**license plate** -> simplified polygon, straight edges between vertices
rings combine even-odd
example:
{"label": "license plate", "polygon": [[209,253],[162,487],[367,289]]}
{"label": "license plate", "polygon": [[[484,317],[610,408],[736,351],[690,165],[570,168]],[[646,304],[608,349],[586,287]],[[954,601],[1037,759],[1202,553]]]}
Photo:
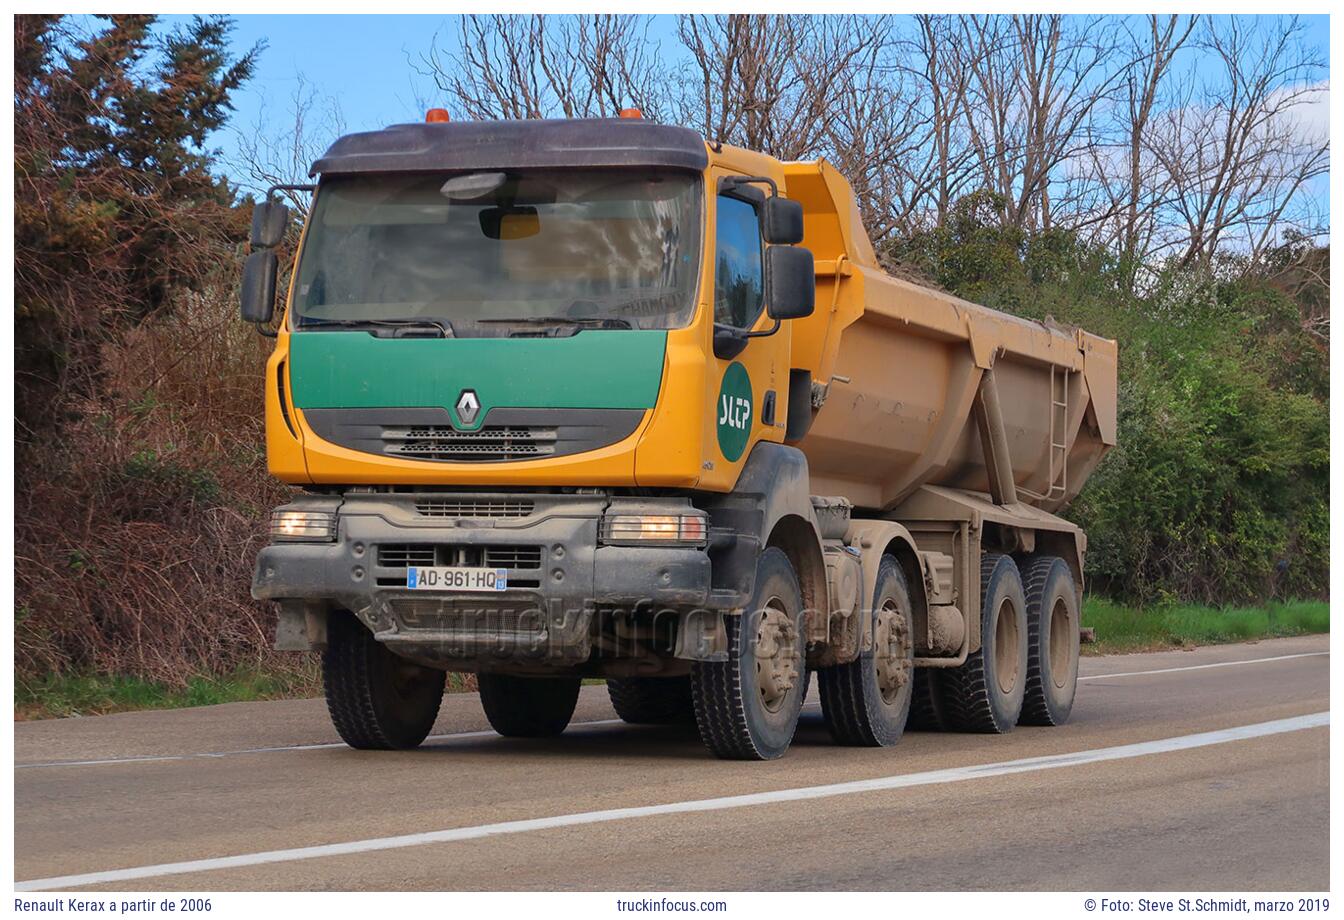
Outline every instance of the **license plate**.
{"label": "license plate", "polygon": [[413,590],[482,592],[503,591],[507,589],[507,570],[481,567],[410,567],[407,572],[407,588]]}

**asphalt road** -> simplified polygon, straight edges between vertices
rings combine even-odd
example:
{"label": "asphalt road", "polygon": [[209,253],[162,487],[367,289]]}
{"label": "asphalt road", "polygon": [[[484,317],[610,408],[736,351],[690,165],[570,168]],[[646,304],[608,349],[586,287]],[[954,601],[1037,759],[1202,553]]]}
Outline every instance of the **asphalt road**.
{"label": "asphalt road", "polygon": [[625,726],[615,720],[603,687],[584,687],[574,725],[558,740],[526,743],[490,734],[474,695],[449,696],[427,745],[412,752],[356,752],[337,744],[321,700],[245,704],[16,724],[15,877],[20,888],[96,890],[372,889],[485,890],[561,889],[639,891],[992,889],[1125,890],[1328,890],[1328,638],[1308,637],[1186,651],[1085,659],[1074,718],[1062,728],[1020,728],[1005,737],[911,732],[894,749],[846,749],[831,744],[813,700],[789,755],[767,764],[710,760],[690,731]]}

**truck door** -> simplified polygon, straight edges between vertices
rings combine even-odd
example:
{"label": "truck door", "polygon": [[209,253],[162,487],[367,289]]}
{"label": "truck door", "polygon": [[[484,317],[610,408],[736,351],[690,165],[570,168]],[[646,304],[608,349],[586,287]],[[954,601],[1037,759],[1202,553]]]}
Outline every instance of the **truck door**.
{"label": "truck door", "polygon": [[712,228],[714,351],[710,363],[707,392],[711,402],[703,444],[705,453],[700,487],[712,490],[731,489],[756,440],[782,441],[786,411],[790,323],[784,323],[774,335],[766,335],[773,325],[765,310],[765,251],[760,212],[767,195],[755,185],[736,185],[722,189],[714,196],[710,224]]}

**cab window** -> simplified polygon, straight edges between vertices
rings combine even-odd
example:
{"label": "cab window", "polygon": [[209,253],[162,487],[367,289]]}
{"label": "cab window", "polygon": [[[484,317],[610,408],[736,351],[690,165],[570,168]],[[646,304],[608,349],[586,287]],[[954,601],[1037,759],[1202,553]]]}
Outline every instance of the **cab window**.
{"label": "cab window", "polygon": [[717,199],[715,277],[715,322],[733,327],[748,328],[754,323],[763,306],[763,272],[762,241],[758,216],[752,204],[737,197],[721,196]]}

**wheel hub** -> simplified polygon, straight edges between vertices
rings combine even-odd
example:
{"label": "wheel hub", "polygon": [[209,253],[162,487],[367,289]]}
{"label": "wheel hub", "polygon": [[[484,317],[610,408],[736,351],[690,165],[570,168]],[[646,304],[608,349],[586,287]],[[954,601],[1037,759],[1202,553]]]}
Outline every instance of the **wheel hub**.
{"label": "wheel hub", "polygon": [[874,642],[878,686],[884,702],[891,703],[897,699],[905,686],[912,680],[912,664],[909,654],[911,639],[905,618],[895,604],[887,604],[878,614],[875,625]]}
{"label": "wheel hub", "polygon": [[757,681],[763,705],[769,712],[776,712],[781,709],[787,696],[797,683],[799,676],[796,629],[792,620],[785,612],[772,604],[765,609],[758,626],[756,661]]}

